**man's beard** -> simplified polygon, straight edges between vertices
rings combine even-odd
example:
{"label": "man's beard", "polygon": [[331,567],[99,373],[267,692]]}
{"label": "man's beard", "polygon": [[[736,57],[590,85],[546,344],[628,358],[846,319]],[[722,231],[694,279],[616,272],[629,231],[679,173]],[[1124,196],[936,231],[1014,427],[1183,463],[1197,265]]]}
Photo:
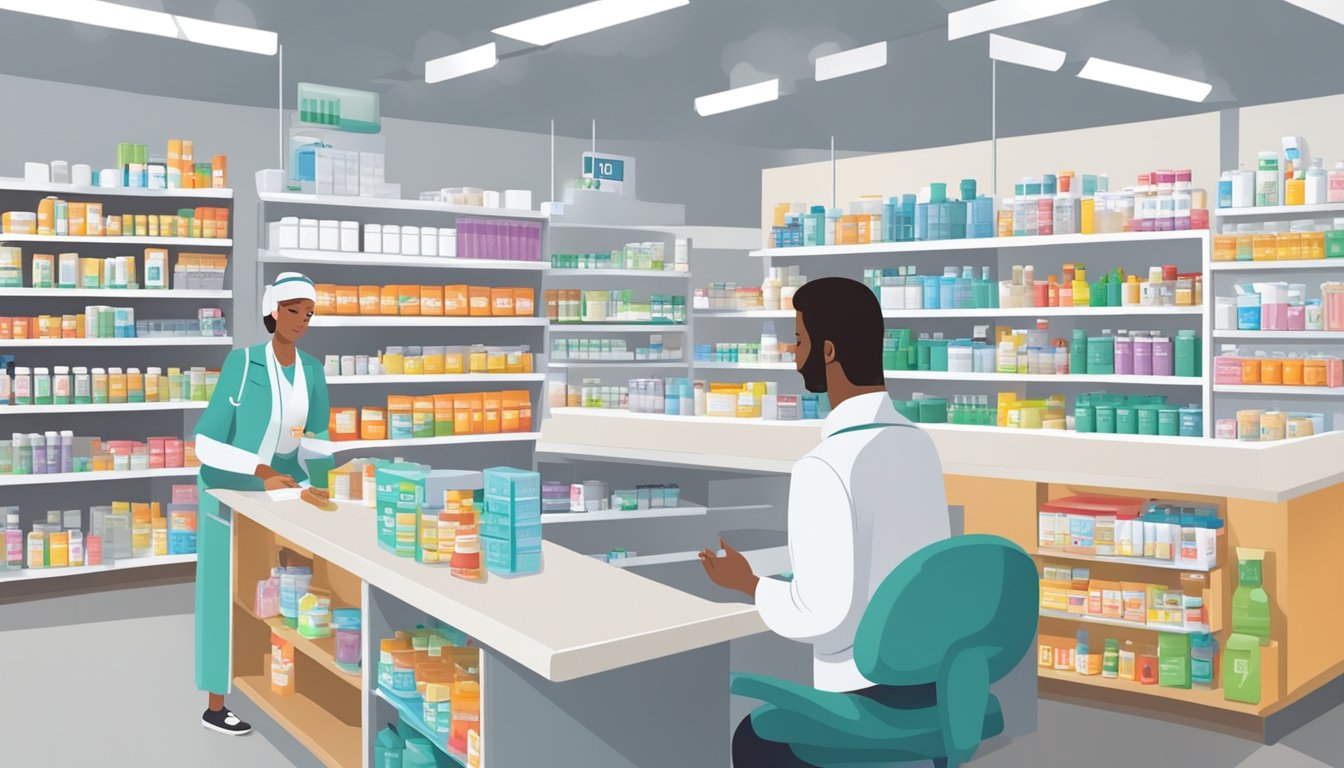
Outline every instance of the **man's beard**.
{"label": "man's beard", "polygon": [[809,356],[799,371],[803,378],[805,388],[811,393],[827,393],[827,381],[825,373],[825,361],[822,347],[814,347]]}

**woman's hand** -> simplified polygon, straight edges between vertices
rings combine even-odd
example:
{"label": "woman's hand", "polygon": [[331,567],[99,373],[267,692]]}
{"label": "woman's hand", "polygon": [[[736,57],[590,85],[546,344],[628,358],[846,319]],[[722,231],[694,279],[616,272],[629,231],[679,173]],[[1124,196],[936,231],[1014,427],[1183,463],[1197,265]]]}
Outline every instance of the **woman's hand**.
{"label": "woman's hand", "polygon": [[298,483],[290,476],[279,472],[266,465],[259,465],[253,474],[263,480],[264,488],[268,491],[277,490],[287,488],[299,488]]}

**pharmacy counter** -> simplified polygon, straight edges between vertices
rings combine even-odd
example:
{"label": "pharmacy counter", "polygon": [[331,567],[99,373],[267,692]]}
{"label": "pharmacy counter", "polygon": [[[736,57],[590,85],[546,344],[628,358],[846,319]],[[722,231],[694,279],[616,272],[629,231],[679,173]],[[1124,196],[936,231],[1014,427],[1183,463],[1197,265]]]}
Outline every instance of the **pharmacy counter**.
{"label": "pharmacy counter", "polygon": [[[1218,541],[1218,564],[1207,572],[1204,597],[1216,638],[1224,649],[1231,630],[1231,604],[1238,577],[1236,547],[1265,549],[1264,586],[1273,604],[1272,642],[1261,649],[1261,697],[1256,704],[1226,701],[1221,688],[1180,690],[1041,669],[1038,684],[1042,694],[1177,718],[1270,741],[1293,729],[1321,707],[1344,697],[1344,597],[1337,591],[1339,554],[1344,549],[1344,433],[1334,432],[1301,439],[1268,443],[1019,430],[949,425],[923,425],[940,452],[949,504],[962,509],[966,532],[1004,535],[1038,556],[1039,563],[1090,569],[1092,578],[1179,587],[1184,568],[1177,563],[1039,551],[1038,508],[1047,501],[1090,492],[1214,505],[1226,526]],[[606,457],[608,461],[654,463],[746,473],[784,473],[821,439],[819,423],[676,417],[559,407],[544,422],[537,455]],[[1106,638],[1155,645],[1159,633],[1148,625],[1042,612],[1041,637],[1062,643],[1086,628],[1098,648]]]}
{"label": "pharmacy counter", "polygon": [[[363,605],[365,659],[375,658],[379,640],[431,618],[456,626],[482,646],[483,746],[489,768],[507,768],[545,764],[561,753],[578,765],[724,765],[728,751],[728,642],[764,631],[763,623],[750,604],[709,602],[547,542],[541,574],[508,578],[491,574],[482,583],[454,579],[446,569],[397,557],[377,546],[374,511],[354,503],[342,503],[335,512],[323,512],[299,500],[273,501],[266,494],[211,491],[234,515],[236,602],[245,615],[252,599],[246,574],[267,573],[276,563],[278,549],[289,549],[314,562],[314,581],[326,580],[336,605]],[[370,717],[379,697],[367,663],[361,684],[369,702],[357,736],[368,746],[381,722]],[[328,760],[329,764],[360,765],[347,754]],[[627,707],[630,696],[639,696],[640,707]]]}

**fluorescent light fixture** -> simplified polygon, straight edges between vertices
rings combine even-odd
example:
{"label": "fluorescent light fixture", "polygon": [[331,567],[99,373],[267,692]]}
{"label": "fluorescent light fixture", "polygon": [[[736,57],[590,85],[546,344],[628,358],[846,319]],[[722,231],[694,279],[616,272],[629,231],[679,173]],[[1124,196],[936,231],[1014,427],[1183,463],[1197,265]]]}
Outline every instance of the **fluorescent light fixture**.
{"label": "fluorescent light fixture", "polygon": [[436,83],[493,68],[498,62],[495,42],[446,56],[427,61],[425,67],[425,79],[427,83]]}
{"label": "fluorescent light fixture", "polygon": [[994,0],[948,14],[948,40],[954,40],[997,29],[1040,19],[1101,4],[1109,0]]}
{"label": "fluorescent light fixture", "polygon": [[1316,14],[1336,23],[1344,24],[1344,5],[1335,0],[1284,0],[1287,2],[1302,9]]}
{"label": "fluorescent light fixture", "polygon": [[1202,102],[1212,90],[1211,84],[1093,57],[1089,58],[1077,77],[1194,102]]}
{"label": "fluorescent light fixture", "polygon": [[265,55],[275,55],[278,48],[278,38],[275,32],[208,21],[157,11],[131,7],[101,0],[0,0],[0,10],[7,10],[121,30],[156,35],[206,45]]}
{"label": "fluorescent light fixture", "polygon": [[879,68],[887,65],[887,42],[881,42],[820,57],[815,61],[815,79],[819,82]]}
{"label": "fluorescent light fixture", "polygon": [[594,0],[590,2],[494,29],[494,34],[537,46],[546,46],[562,40],[610,27],[688,5],[690,0]]}
{"label": "fluorescent light fixture", "polygon": [[1066,55],[1065,51],[1037,45],[995,34],[989,34],[989,55],[991,59],[1049,71],[1057,71],[1065,64]]}
{"label": "fluorescent light fixture", "polygon": [[698,97],[694,101],[695,111],[703,117],[774,101],[779,98],[779,78]]}

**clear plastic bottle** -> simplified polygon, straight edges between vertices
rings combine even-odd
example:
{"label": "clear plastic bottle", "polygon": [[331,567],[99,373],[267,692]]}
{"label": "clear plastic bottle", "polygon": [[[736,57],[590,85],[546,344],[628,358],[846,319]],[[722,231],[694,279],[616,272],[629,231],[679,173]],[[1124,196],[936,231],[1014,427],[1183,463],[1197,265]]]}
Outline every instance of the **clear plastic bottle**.
{"label": "clear plastic bottle", "polygon": [[1328,194],[1328,177],[1323,165],[1323,158],[1315,157],[1305,175],[1305,205],[1317,205],[1326,203]]}

